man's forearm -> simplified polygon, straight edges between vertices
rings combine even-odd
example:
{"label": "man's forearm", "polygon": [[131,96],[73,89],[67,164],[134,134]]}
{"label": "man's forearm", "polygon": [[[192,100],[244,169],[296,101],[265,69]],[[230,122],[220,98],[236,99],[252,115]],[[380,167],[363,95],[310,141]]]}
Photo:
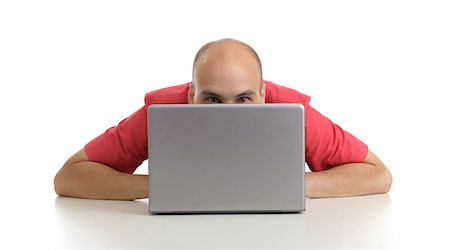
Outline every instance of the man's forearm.
{"label": "man's forearm", "polygon": [[367,163],[350,163],[348,164],[340,165],[325,171],[317,172],[312,172],[306,173],[306,196],[311,198],[330,197],[338,197],[362,195],[381,193],[385,193],[389,191],[391,183],[391,177],[389,172],[386,168]]}
{"label": "man's forearm", "polygon": [[148,176],[144,175],[135,175],[119,172],[105,165],[94,162],[85,161],[83,162],[79,162],[63,167],[55,177],[55,190],[59,195],[82,198],[97,199],[131,200],[148,197]]}

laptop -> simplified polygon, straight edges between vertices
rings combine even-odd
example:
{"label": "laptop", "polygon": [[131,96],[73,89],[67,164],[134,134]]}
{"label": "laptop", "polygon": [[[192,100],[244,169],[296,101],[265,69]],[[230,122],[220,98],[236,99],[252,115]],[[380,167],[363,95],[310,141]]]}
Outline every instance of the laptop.
{"label": "laptop", "polygon": [[217,213],[284,213],[303,212],[305,208],[304,107],[300,104],[153,104],[148,109],[148,122],[149,212],[153,214]]}

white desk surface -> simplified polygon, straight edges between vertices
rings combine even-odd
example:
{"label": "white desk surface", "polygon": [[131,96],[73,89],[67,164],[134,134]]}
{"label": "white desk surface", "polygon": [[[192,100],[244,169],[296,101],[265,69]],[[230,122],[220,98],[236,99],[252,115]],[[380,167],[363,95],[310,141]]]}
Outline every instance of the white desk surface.
{"label": "white desk surface", "polygon": [[347,198],[319,199],[307,199],[307,211],[301,214],[235,214],[213,215],[151,215],[147,213],[147,199],[135,201],[120,201],[86,200],[53,196],[53,201],[48,200],[37,203],[38,199],[30,202],[26,210],[23,206],[14,212],[21,215],[19,221],[13,216],[5,219],[8,226],[7,235],[1,244],[7,244],[8,248],[71,249],[85,249],[113,248],[125,249],[136,248],[159,249],[185,248],[198,249],[289,249],[304,248],[327,249],[402,249],[419,248],[423,249],[448,248],[449,245],[444,228],[448,221],[446,215],[447,206],[433,211],[424,211],[425,200],[414,204],[394,199],[395,195],[384,194]]}

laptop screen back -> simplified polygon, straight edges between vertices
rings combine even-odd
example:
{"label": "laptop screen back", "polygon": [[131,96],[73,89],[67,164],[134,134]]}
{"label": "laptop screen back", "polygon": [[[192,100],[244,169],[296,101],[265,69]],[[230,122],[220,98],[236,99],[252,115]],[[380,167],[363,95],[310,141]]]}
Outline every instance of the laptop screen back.
{"label": "laptop screen back", "polygon": [[299,212],[305,210],[304,143],[304,110],[301,104],[156,104],[150,106],[148,110],[149,188],[149,212],[154,213],[242,213],[265,212]]}

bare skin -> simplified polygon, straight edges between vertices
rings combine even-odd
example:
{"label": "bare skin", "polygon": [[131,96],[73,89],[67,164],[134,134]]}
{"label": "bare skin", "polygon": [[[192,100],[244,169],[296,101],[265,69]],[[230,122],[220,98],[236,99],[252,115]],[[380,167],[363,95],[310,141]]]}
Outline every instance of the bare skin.
{"label": "bare skin", "polygon": [[[266,89],[261,78],[261,72],[258,62],[248,48],[234,40],[225,39],[215,43],[200,57],[193,69],[193,82],[190,86],[188,94],[188,103],[202,104],[207,103],[264,103]],[[147,198],[149,194],[148,185],[148,176],[122,173],[102,164],[90,161],[83,149],[71,156],[54,178],[55,190],[58,195],[94,199],[106,199],[129,200]],[[339,197],[385,193],[390,190],[392,177],[388,169],[376,155],[369,151],[364,161],[360,163],[352,163],[336,166],[326,171],[306,173],[306,195],[311,198],[318,197]]]}
{"label": "bare skin", "polygon": [[66,162],[56,175],[54,181],[55,190],[58,195],[63,196],[94,199],[134,200],[148,197],[148,176],[123,173],[100,163],[89,161],[84,149],[81,149],[66,161]]}

